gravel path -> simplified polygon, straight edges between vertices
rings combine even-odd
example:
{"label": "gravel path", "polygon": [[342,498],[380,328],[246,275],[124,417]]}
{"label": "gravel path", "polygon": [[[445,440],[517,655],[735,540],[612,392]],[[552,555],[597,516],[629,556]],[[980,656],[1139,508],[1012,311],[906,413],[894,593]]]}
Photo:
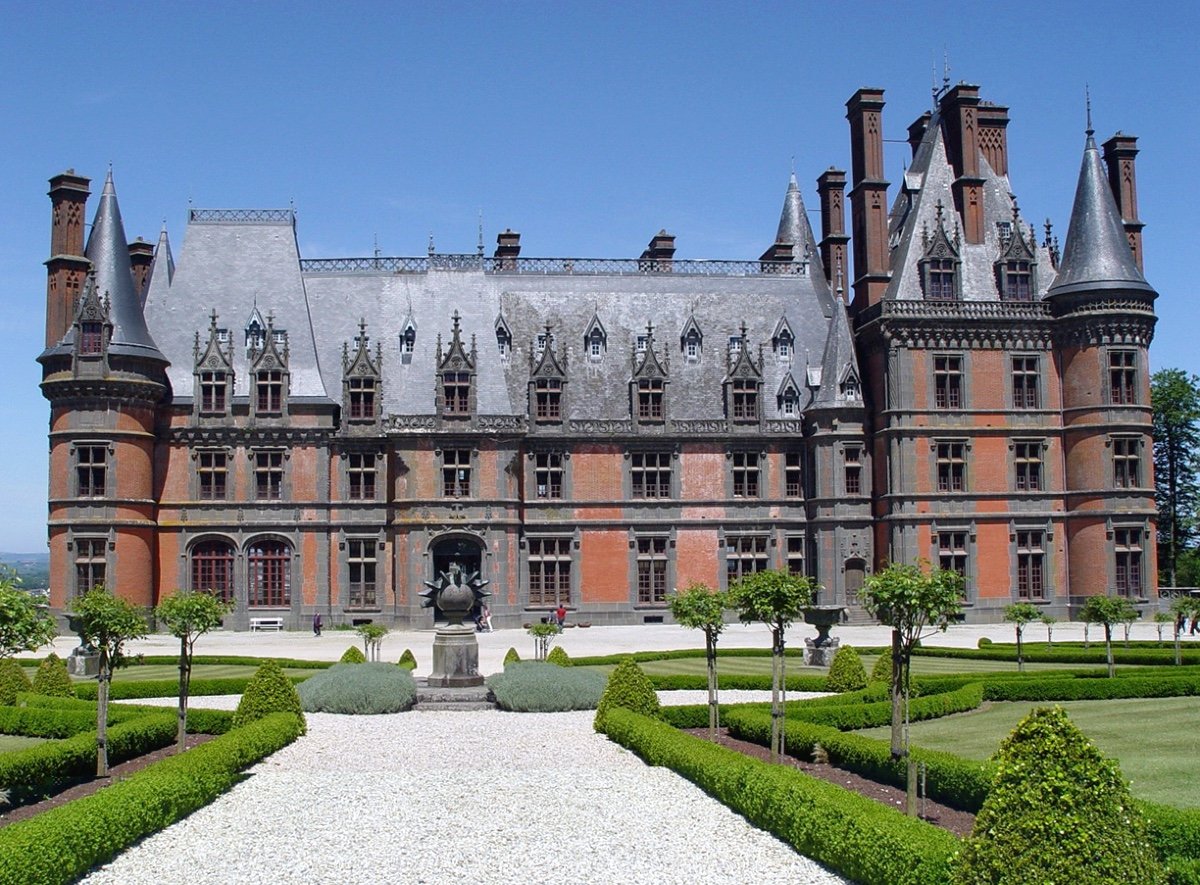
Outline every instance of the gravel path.
{"label": "gravel path", "polygon": [[488,711],[478,713],[432,712],[360,717],[308,714],[309,734],[252,769],[250,778],[207,807],[141,843],[83,881],[87,883],[197,885],[262,881],[280,885],[332,882],[387,883],[513,882],[554,885],[570,882],[675,883],[737,883],[775,881],[820,885],[845,882],[733,813],[669,770],[647,767],[636,757],[591,730],[592,712],[530,715]]}

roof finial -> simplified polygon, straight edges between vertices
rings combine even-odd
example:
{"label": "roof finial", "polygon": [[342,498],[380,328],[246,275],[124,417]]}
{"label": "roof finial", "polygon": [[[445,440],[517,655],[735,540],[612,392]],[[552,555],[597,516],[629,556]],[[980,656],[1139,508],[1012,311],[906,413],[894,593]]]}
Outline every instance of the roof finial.
{"label": "roof finial", "polygon": [[483,223],[483,218],[482,207],[478,211],[478,225],[477,248],[477,255],[481,258],[484,254]]}
{"label": "roof finial", "polygon": [[795,174],[795,156],[796,155],[792,154],[790,160],[790,172],[793,177]]}
{"label": "roof finial", "polygon": [[1089,84],[1085,83],[1086,124],[1086,134],[1088,138],[1094,137],[1094,131],[1092,123],[1090,95],[1090,89]]}
{"label": "roof finial", "polygon": [[429,234],[429,240],[427,250],[429,256],[431,257],[435,254],[434,237],[432,231]]}
{"label": "roof finial", "polygon": [[948,49],[944,44],[943,53],[943,91],[949,91],[950,83],[950,67],[948,57]]}
{"label": "roof finial", "polygon": [[378,260],[381,256],[379,245],[378,237],[377,232],[374,236],[374,247],[373,254],[375,259]]}

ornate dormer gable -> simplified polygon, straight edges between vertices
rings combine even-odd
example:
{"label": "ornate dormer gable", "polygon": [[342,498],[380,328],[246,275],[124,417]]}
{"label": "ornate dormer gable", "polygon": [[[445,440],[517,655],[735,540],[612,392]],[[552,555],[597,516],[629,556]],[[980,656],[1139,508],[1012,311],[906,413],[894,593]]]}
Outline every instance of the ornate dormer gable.
{"label": "ornate dormer gable", "polygon": [[840,398],[849,402],[862,401],[862,388],[861,381],[856,370],[853,365],[847,364],[843,367],[838,381]]}
{"label": "ornate dormer gable", "polygon": [[703,334],[693,314],[688,317],[680,336],[680,347],[685,360],[690,363],[699,362],[703,349]]}
{"label": "ornate dormer gable", "polygon": [[195,391],[193,412],[196,417],[224,417],[229,414],[232,401],[235,374],[233,366],[232,343],[227,329],[218,328],[218,315],[214,309],[210,314],[210,322],[205,347],[201,349],[199,330],[195,334],[193,353],[194,359],[194,377]]}
{"label": "ornate dormer gable", "polygon": [[730,348],[726,381],[736,378],[754,378],[761,381],[762,376],[761,367],[761,353],[758,366],[756,365],[749,346],[747,336],[747,328],[744,322],[740,327],[740,335],[736,337],[740,346]]}
{"label": "ornate dormer gable", "polygon": [[343,417],[348,424],[376,426],[379,422],[382,391],[382,348],[377,342],[373,357],[370,350],[365,319],[360,319],[359,332],[352,352],[346,342],[343,346]]}
{"label": "ornate dormer gable", "polygon": [[1017,203],[1014,198],[1012,223],[1001,234],[1001,250],[999,258],[994,264],[997,287],[1002,301],[1032,301],[1036,296],[1036,254],[1037,244],[1035,230],[1030,226],[1027,238],[1022,234]]}
{"label": "ornate dormer gable", "polygon": [[563,396],[566,382],[567,358],[565,352],[556,352],[555,341],[551,325],[547,324],[543,335],[539,336],[545,343],[539,355],[530,354],[529,406],[531,418],[538,424],[550,424],[561,423],[564,412]]}
{"label": "ornate dormer gable", "polygon": [[758,424],[762,418],[761,397],[762,374],[761,370],[762,356],[760,352],[757,366],[752,356],[747,337],[747,328],[744,321],[740,328],[739,347],[731,349],[728,372],[724,384],[726,414],[728,419],[739,424]]}
{"label": "ornate dormer gable", "polygon": [[503,315],[498,315],[495,324],[495,328],[498,352],[502,360],[507,362],[511,355],[513,343],[513,335]]}
{"label": "ornate dormer gable", "polygon": [[461,338],[460,315],[456,309],[452,316],[452,337],[448,348],[444,350],[440,333],[437,339],[437,357],[438,375],[436,387],[437,411],[443,418],[465,419],[474,414],[476,407],[476,344],[473,337],[469,353],[465,348]]}
{"label": "ornate dormer gable", "polygon": [[775,328],[772,337],[772,348],[776,355],[781,361],[790,362],[794,354],[796,337],[786,317],[781,317]]}
{"label": "ornate dormer gable", "polygon": [[668,361],[660,358],[657,352],[653,323],[647,323],[645,336],[639,336],[642,345],[635,344],[631,356],[633,369],[630,387],[631,393],[631,410],[636,421],[645,424],[660,424],[666,421],[666,406],[665,391],[668,380]]}
{"label": "ornate dormer gable", "polygon": [[922,291],[926,300],[961,300],[961,239],[957,226],[952,240],[948,233],[945,224],[943,203],[939,200],[936,205],[936,228],[931,235],[926,225],[922,229],[923,255],[919,262]]}
{"label": "ornate dormer gable", "polygon": [[601,361],[607,349],[607,332],[599,317],[598,312],[594,312],[584,332],[584,352],[588,361],[593,362]]}
{"label": "ornate dormer gable", "polygon": [[402,364],[406,365],[411,364],[415,347],[417,332],[417,326],[414,318],[410,312],[401,323],[401,329],[399,337],[399,346]]}
{"label": "ornate dormer gable", "polygon": [[801,410],[801,389],[789,371],[782,380],[776,393],[778,414],[782,418],[796,418],[800,416]]}
{"label": "ornate dormer gable", "polygon": [[107,354],[113,331],[110,299],[101,296],[93,270],[86,279],[73,325],[74,350],[73,354],[76,374],[78,374],[82,364],[103,369],[107,364]]}
{"label": "ornate dormer gable", "polygon": [[286,330],[275,329],[273,314],[268,314],[261,349],[253,351],[250,355],[251,403],[253,414],[257,417],[282,417],[287,411],[287,400],[290,384],[288,336]]}
{"label": "ornate dormer gable", "polygon": [[253,361],[256,354],[263,350],[266,336],[266,324],[256,305],[245,324],[244,333],[244,342],[247,359]]}

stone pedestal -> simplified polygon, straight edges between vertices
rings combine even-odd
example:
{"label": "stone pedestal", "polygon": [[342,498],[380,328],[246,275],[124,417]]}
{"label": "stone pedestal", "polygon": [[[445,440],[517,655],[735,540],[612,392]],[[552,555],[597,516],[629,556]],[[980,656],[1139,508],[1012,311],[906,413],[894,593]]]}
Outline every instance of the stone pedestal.
{"label": "stone pedestal", "polygon": [[438,627],[433,644],[432,655],[432,671],[428,679],[428,685],[439,687],[461,687],[482,685],[485,679],[479,673],[479,655],[476,633],[473,627],[457,624]]}
{"label": "stone pedestal", "polygon": [[829,636],[833,626],[840,622],[844,612],[842,606],[816,605],[804,609],[805,622],[814,626],[818,629],[818,636],[814,639],[805,639],[804,663],[809,666],[829,668],[840,644],[840,640]]}
{"label": "stone pedestal", "polygon": [[803,658],[805,666],[829,668],[840,645],[840,638],[827,638],[824,644],[819,644],[819,640],[805,639],[805,648]]}
{"label": "stone pedestal", "polygon": [[95,650],[82,646],[73,649],[66,662],[68,672],[71,676],[93,678],[99,674],[99,655]]}

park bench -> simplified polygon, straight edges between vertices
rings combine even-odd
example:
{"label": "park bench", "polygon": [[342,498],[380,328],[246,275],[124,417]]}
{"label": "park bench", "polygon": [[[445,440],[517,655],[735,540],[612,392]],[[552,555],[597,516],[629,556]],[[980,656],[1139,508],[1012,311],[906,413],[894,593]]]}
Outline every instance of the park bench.
{"label": "park bench", "polygon": [[284,627],[284,618],[277,616],[273,617],[251,617],[249,623],[251,631],[263,631],[267,630],[282,631]]}

